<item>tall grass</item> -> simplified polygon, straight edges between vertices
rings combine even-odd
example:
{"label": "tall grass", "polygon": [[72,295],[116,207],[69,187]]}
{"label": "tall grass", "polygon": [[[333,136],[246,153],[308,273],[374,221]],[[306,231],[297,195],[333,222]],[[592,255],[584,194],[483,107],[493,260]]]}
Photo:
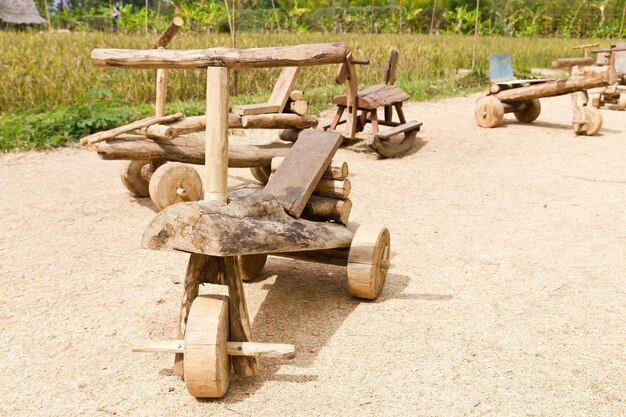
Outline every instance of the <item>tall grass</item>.
{"label": "tall grass", "polygon": [[[147,70],[105,70],[94,68],[90,63],[90,51],[94,48],[147,48],[153,43],[154,37],[140,34],[78,33],[18,33],[0,31],[0,112],[36,108],[43,111],[60,104],[71,104],[118,97],[132,104],[153,102],[155,72]],[[434,82],[471,65],[472,37],[457,35],[378,35],[356,34],[340,35],[313,33],[301,34],[273,34],[243,33],[239,35],[238,47],[251,47],[345,41],[355,57],[371,59],[371,65],[358,68],[360,85],[367,85],[382,82],[390,49],[397,48],[400,52],[398,85],[406,90],[413,99],[422,99],[430,95],[428,87]],[[485,37],[479,40],[478,61],[480,68],[485,72],[488,53],[508,51],[513,53],[516,70],[523,73],[535,66],[548,66],[553,58],[576,55],[570,48],[585,41],[579,40],[497,37]],[[304,68],[298,80],[297,88],[304,89],[314,104],[321,105],[341,89],[333,87],[336,66]],[[173,101],[201,100],[204,96],[205,70],[175,70],[168,73],[168,100]],[[245,100],[268,96],[278,71],[274,70],[241,70],[238,75],[238,87]],[[230,45],[229,35],[183,34],[174,39],[171,47],[178,49],[194,49]]]}

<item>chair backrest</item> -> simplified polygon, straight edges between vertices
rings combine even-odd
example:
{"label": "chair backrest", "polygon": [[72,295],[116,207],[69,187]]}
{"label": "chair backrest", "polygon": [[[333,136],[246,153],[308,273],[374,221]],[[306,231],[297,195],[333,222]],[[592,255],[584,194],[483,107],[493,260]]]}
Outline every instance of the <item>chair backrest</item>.
{"label": "chair backrest", "polygon": [[[615,69],[618,74],[626,74],[626,51],[621,51],[623,52],[616,52],[615,55]],[[626,42],[620,42],[616,44],[617,49],[618,48],[626,48]]]}
{"label": "chair backrest", "polygon": [[491,54],[489,57],[489,73],[490,81],[497,81],[510,80],[515,78],[513,74],[512,57],[510,53],[500,53],[498,54]]}
{"label": "chair backrest", "polygon": [[386,85],[394,85],[396,78],[396,73],[399,54],[396,50],[392,50],[390,54],[389,63],[388,68],[386,72],[386,79],[385,81]]}

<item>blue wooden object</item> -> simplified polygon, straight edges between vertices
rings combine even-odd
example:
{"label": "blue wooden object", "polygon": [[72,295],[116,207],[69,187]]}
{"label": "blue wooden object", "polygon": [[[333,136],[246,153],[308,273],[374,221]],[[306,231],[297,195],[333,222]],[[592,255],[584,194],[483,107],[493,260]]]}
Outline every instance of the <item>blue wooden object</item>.
{"label": "blue wooden object", "polygon": [[499,54],[491,54],[489,57],[489,70],[490,80],[493,81],[507,79],[509,80],[514,78],[513,72],[512,61],[512,57],[510,53],[501,53]]}
{"label": "blue wooden object", "polygon": [[[620,74],[626,74],[626,52],[616,52],[615,55],[615,67],[617,73]],[[626,43],[624,42],[623,42],[615,44],[617,48],[622,48],[626,47]]]}

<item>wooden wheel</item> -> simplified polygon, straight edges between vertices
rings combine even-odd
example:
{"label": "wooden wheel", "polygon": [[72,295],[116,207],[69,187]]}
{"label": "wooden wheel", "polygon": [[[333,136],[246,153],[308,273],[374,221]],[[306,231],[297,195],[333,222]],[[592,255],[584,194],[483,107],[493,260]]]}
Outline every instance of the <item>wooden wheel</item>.
{"label": "wooden wheel", "polygon": [[618,99],[617,108],[618,110],[622,111],[626,110],[626,99],[620,99],[619,101]]}
{"label": "wooden wheel", "polygon": [[250,169],[251,173],[255,179],[264,184],[268,184],[267,183],[271,174],[271,167],[269,166],[262,166],[260,167],[251,167]]}
{"label": "wooden wheel", "polygon": [[592,98],[592,106],[596,108],[600,108],[601,103],[600,98],[599,96],[597,97]]}
{"label": "wooden wheel", "polygon": [[160,210],[179,202],[186,201],[196,201],[202,198],[202,181],[200,176],[196,170],[192,167],[181,163],[168,163],[159,167],[152,176],[149,183],[149,194],[156,207]]}
{"label": "wooden wheel", "polygon": [[524,102],[524,109],[519,111],[513,112],[518,121],[525,123],[530,123],[537,119],[540,114],[541,110],[541,104],[539,99],[535,99]]}
{"label": "wooden wheel", "polygon": [[261,254],[263,255],[239,255],[238,260],[240,264],[241,278],[245,281],[250,281],[256,278],[262,271],[264,267],[267,260],[267,255]]}
{"label": "wooden wheel", "polygon": [[597,109],[593,107],[583,107],[584,118],[588,122],[577,126],[575,130],[577,134],[585,135],[590,136],[595,136],[600,130],[602,126],[603,120],[601,112]]}
{"label": "wooden wheel", "polygon": [[149,181],[141,174],[142,168],[151,163],[147,161],[131,160],[133,161],[125,161],[120,173],[121,180],[126,189],[132,194],[137,197],[149,197]]}
{"label": "wooden wheel", "polygon": [[381,228],[363,225],[359,227],[354,235],[349,251],[347,269],[348,292],[355,297],[373,300],[377,298],[383,288],[389,266],[390,250],[390,234],[387,228]]}
{"label": "wooden wheel", "polygon": [[201,295],[194,300],[189,313],[184,343],[184,373],[186,386],[190,394],[195,397],[208,398],[222,398],[228,390],[230,373],[230,360],[227,350],[227,346],[229,331],[229,314],[228,297],[216,295]]}
{"label": "wooden wheel", "polygon": [[479,126],[486,128],[494,128],[502,122],[504,115],[504,105],[495,97],[489,96],[478,99],[475,110],[475,117]]}

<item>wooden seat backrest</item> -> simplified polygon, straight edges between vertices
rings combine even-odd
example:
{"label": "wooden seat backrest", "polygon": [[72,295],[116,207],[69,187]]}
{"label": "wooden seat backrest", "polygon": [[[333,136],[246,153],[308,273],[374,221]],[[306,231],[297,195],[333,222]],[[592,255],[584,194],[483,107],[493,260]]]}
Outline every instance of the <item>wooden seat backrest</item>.
{"label": "wooden seat backrest", "polygon": [[394,85],[396,80],[397,65],[399,57],[399,53],[395,49],[390,52],[389,64],[386,73],[386,79],[385,81],[386,85]]}
{"label": "wooden seat backrest", "polygon": [[271,194],[284,208],[286,212],[295,217],[299,218],[314,190],[332,159],[342,141],[342,136],[339,132],[320,131],[311,129],[303,131],[283,161],[269,180],[264,189],[265,192]]}
{"label": "wooden seat backrest", "polygon": [[511,80],[515,79],[513,72],[512,57],[510,53],[501,53],[497,54],[491,54],[489,57],[489,76],[491,82],[495,82],[507,80]]}

